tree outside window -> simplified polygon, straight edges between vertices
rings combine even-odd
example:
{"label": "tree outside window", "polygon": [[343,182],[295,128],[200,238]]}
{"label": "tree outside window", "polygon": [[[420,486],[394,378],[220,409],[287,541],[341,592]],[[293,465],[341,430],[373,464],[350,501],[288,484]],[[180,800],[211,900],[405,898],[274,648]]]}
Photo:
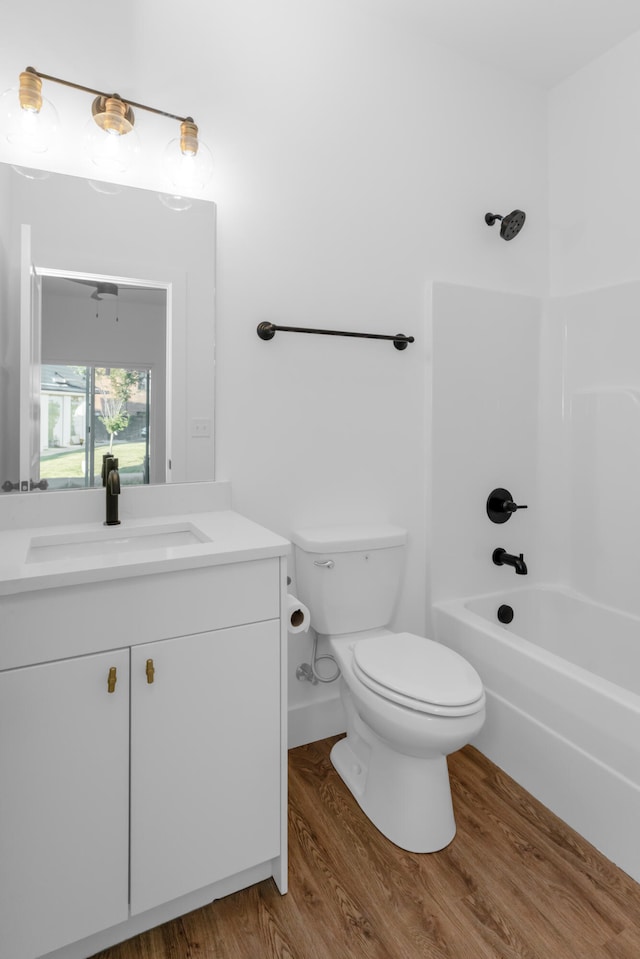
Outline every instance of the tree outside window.
{"label": "tree outside window", "polygon": [[132,396],[140,387],[140,374],[137,370],[112,368],[108,369],[96,368],[96,393],[100,396],[101,412],[97,414],[110,438],[109,452],[112,453],[114,437],[128,426],[130,417],[127,405]]}

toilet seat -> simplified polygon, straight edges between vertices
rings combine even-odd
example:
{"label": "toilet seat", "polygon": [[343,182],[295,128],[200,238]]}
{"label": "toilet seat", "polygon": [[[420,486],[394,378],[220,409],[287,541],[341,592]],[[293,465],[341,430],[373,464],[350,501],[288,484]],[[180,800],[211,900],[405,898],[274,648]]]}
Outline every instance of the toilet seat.
{"label": "toilet seat", "polygon": [[470,715],[481,710],[485,703],[483,684],[475,669],[459,654],[437,642],[408,633],[399,633],[357,641],[353,646],[353,673],[364,685],[385,699],[421,712],[450,717]]}

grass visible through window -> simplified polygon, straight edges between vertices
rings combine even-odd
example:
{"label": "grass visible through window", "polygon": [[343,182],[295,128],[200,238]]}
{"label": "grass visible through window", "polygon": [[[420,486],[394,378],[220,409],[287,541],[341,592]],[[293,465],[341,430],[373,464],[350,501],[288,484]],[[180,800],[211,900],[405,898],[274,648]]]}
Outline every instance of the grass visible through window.
{"label": "grass visible through window", "polygon": [[[83,477],[85,464],[85,449],[81,447],[73,450],[67,450],[56,453],[41,453],[40,477],[48,479]],[[145,442],[116,444],[115,442],[113,450],[114,455],[119,459],[119,471],[124,474],[129,473],[142,472],[145,452]],[[101,474],[103,453],[108,452],[108,445],[95,450],[94,469],[95,475],[99,478]]]}

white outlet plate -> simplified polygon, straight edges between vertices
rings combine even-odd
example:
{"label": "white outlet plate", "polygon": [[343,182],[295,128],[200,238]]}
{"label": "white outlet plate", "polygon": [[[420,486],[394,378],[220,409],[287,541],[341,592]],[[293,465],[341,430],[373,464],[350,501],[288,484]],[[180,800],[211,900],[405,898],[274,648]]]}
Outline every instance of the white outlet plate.
{"label": "white outlet plate", "polygon": [[207,438],[211,436],[211,419],[207,418],[193,418],[191,422],[191,436],[196,437]]}

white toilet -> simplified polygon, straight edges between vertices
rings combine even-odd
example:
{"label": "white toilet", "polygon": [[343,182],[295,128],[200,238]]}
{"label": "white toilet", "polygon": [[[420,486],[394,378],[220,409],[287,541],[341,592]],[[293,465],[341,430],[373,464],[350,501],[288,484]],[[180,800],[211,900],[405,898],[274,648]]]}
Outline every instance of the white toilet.
{"label": "white toilet", "polygon": [[481,730],[485,717],[485,696],[482,681],[473,667],[460,655],[437,642],[408,633],[393,633],[385,628],[391,619],[401,582],[407,531],[392,525],[304,529],[294,533],[297,595],[309,607],[312,625],[320,635],[327,637],[342,674],[341,694],[346,713],[347,736],[334,745],[330,760],[370,820],[390,841],[411,852],[433,852],[446,846],[456,835],[446,756],[469,742]]}

